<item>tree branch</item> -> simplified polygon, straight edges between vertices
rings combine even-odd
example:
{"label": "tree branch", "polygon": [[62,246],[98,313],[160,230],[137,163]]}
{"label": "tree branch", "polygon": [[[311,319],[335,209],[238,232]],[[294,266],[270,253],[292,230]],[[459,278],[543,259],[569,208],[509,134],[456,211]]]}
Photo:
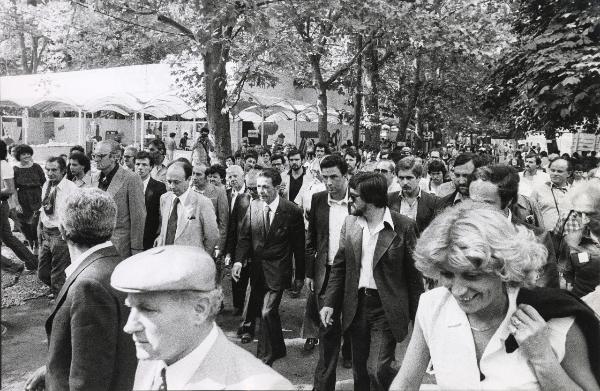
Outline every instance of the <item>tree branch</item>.
{"label": "tree branch", "polygon": [[194,33],[186,27],[166,16],[161,14],[157,14],[157,20],[162,23],[169,25],[169,26],[173,27],[183,33],[184,35],[193,40],[196,41],[196,37]]}
{"label": "tree branch", "polygon": [[338,77],[339,77],[350,69],[350,68],[357,60],[363,53],[365,50],[371,43],[374,39],[373,34],[365,43],[364,41],[363,45],[350,60],[335,72],[324,82],[328,89],[332,83],[336,81]]}

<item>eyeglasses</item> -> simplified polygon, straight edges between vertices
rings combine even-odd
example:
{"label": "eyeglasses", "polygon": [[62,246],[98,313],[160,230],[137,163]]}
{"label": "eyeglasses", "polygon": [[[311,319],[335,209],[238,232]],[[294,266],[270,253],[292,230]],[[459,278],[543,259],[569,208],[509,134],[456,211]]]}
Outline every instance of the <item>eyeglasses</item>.
{"label": "eyeglasses", "polygon": [[375,169],[374,172],[379,173],[385,174],[390,172],[388,171],[390,170],[384,169]]}
{"label": "eyeglasses", "polygon": [[111,153],[107,153],[105,154],[92,154],[92,158],[96,160],[101,160],[107,156],[111,155],[109,154]]}
{"label": "eyeglasses", "polygon": [[195,176],[204,176],[204,173],[198,172],[193,172],[192,175]]}
{"label": "eyeglasses", "polygon": [[130,159],[134,158],[134,156],[126,155],[124,155],[123,158],[126,159]]}

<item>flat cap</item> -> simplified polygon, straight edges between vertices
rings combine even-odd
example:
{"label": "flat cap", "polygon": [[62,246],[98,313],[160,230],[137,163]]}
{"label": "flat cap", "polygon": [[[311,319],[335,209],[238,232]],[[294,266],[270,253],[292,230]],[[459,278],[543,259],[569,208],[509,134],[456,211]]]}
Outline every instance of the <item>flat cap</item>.
{"label": "flat cap", "polygon": [[202,248],[189,246],[171,245],[153,248],[125,259],[115,269],[111,277],[111,285],[116,289],[124,292],[135,293],[161,291],[178,291],[185,290],[208,291],[216,288],[216,268],[213,260]]}

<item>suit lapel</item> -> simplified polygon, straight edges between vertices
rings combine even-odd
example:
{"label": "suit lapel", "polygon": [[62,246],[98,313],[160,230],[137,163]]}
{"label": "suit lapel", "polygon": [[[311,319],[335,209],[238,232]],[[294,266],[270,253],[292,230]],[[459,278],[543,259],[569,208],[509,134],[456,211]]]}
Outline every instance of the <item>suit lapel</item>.
{"label": "suit lapel", "polygon": [[278,206],[275,212],[272,222],[270,225],[269,233],[268,231],[266,234],[267,239],[274,231],[275,233],[278,228],[280,224],[281,225],[283,218],[284,211],[282,211],[283,205],[282,206],[282,201],[281,198]]}
{"label": "suit lapel", "polygon": [[363,235],[363,230],[362,226],[358,223],[355,217],[354,222],[352,228],[351,239],[353,248],[354,256],[357,267],[356,268],[357,271],[360,271],[361,265],[362,243]]}
{"label": "suit lapel", "polygon": [[416,213],[415,220],[416,220],[418,225],[420,230],[421,228],[420,226],[421,224],[420,218],[427,215],[427,210],[426,210],[428,202],[427,197],[425,194],[425,192],[421,192],[421,196],[420,199],[417,199],[417,215]]}
{"label": "suit lapel", "polygon": [[80,273],[84,270],[90,265],[97,260],[107,256],[119,256],[114,246],[110,247],[101,249],[93,253],[80,263],[77,267],[66,280],[57,297],[55,302],[55,306],[53,309],[51,314],[48,318],[47,323],[52,321],[53,318],[57,311],[63,303],[68,290],[75,280]]}
{"label": "suit lapel", "polygon": [[[197,208],[197,202],[198,200],[194,191],[190,189],[185,201],[185,203],[181,203],[182,205],[181,212],[178,216],[177,228],[174,240],[181,236],[186,229],[190,221],[188,214],[189,210],[195,211]],[[197,215],[196,218],[200,218]],[[172,209],[172,202],[171,207]]]}
{"label": "suit lapel", "polygon": [[377,264],[384,254],[388,249],[396,236],[396,232],[390,227],[386,225],[384,229],[379,232],[378,238],[374,253],[373,262],[373,268],[375,268]]}
{"label": "suit lapel", "polygon": [[111,181],[111,182],[107,190],[113,197],[113,198],[122,186],[124,182],[124,169],[120,167],[119,167]]}

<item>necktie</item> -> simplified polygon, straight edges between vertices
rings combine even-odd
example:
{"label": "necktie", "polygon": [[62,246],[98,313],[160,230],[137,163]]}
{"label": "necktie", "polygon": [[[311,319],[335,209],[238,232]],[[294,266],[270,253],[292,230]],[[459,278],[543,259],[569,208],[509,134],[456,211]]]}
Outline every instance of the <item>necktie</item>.
{"label": "necktie", "polygon": [[54,212],[54,207],[56,195],[56,187],[52,183],[48,183],[48,185],[46,189],[44,198],[42,202],[43,207],[46,214],[47,215],[52,215]]}
{"label": "necktie", "polygon": [[173,206],[168,221],[167,229],[165,239],[165,245],[171,245],[174,243],[175,235],[177,228],[178,215],[177,208],[180,201],[178,197],[176,197],[173,202]]}
{"label": "necktie", "polygon": [[167,391],[168,389],[167,390],[166,372],[166,368],[163,367],[160,372],[161,382],[158,389],[160,391]]}
{"label": "necktie", "polygon": [[268,205],[265,205],[264,207],[264,211],[265,229],[267,235],[269,233],[270,225],[270,209]]}

